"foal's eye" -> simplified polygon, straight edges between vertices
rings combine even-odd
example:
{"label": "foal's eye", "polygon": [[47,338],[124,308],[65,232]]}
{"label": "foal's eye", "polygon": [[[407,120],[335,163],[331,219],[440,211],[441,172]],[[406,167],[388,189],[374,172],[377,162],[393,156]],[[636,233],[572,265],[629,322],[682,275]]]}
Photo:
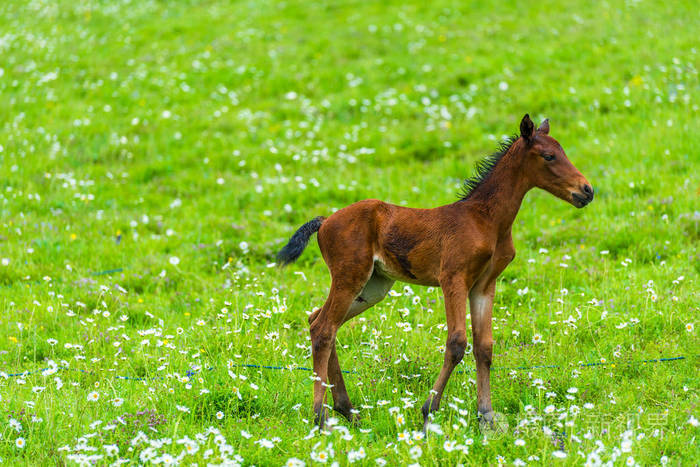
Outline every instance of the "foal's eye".
{"label": "foal's eye", "polygon": [[555,156],[550,154],[544,154],[542,157],[547,161],[551,161],[555,160]]}

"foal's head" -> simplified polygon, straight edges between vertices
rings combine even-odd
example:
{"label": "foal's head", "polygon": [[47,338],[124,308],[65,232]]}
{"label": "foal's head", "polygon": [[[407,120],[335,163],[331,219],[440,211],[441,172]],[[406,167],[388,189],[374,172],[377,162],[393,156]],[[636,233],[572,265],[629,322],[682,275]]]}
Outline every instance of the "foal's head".
{"label": "foal's head", "polygon": [[545,119],[537,130],[527,113],[521,121],[520,130],[524,145],[522,150],[525,158],[524,169],[533,185],[547,191],[579,208],[586,206],[593,200],[594,192],[588,181],[570,161],[561,146],[555,139],[549,136],[549,122]]}

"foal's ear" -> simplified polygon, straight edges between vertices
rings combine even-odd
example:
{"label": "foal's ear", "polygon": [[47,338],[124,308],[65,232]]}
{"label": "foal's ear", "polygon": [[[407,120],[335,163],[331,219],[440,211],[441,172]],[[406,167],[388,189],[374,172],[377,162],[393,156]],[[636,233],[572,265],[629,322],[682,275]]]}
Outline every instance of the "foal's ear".
{"label": "foal's ear", "polygon": [[529,114],[525,114],[520,124],[520,131],[521,135],[526,141],[530,142],[534,136],[535,129],[534,124],[530,118]]}
{"label": "foal's ear", "polygon": [[537,131],[540,133],[547,135],[549,134],[550,126],[549,128],[549,123],[548,119],[545,119],[541,124],[538,129]]}

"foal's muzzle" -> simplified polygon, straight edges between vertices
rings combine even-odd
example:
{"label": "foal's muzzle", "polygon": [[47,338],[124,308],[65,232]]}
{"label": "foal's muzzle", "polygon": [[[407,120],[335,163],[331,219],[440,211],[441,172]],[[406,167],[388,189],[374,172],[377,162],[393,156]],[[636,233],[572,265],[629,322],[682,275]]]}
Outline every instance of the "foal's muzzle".
{"label": "foal's muzzle", "polygon": [[580,189],[582,190],[578,193],[572,191],[572,197],[577,207],[581,208],[586,206],[593,200],[594,196],[594,191],[592,187],[588,184],[584,184]]}

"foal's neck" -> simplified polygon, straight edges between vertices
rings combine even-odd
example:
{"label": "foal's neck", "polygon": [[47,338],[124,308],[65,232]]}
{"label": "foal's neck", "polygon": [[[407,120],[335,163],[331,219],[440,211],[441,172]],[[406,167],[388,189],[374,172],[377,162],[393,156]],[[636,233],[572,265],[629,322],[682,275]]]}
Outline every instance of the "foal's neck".
{"label": "foal's neck", "polygon": [[524,196],[532,187],[522,169],[524,159],[519,153],[521,141],[516,141],[507,152],[497,163],[487,178],[477,186],[465,202],[469,206],[476,209],[493,223],[498,232],[499,237],[510,232],[511,227],[520,208]]}

